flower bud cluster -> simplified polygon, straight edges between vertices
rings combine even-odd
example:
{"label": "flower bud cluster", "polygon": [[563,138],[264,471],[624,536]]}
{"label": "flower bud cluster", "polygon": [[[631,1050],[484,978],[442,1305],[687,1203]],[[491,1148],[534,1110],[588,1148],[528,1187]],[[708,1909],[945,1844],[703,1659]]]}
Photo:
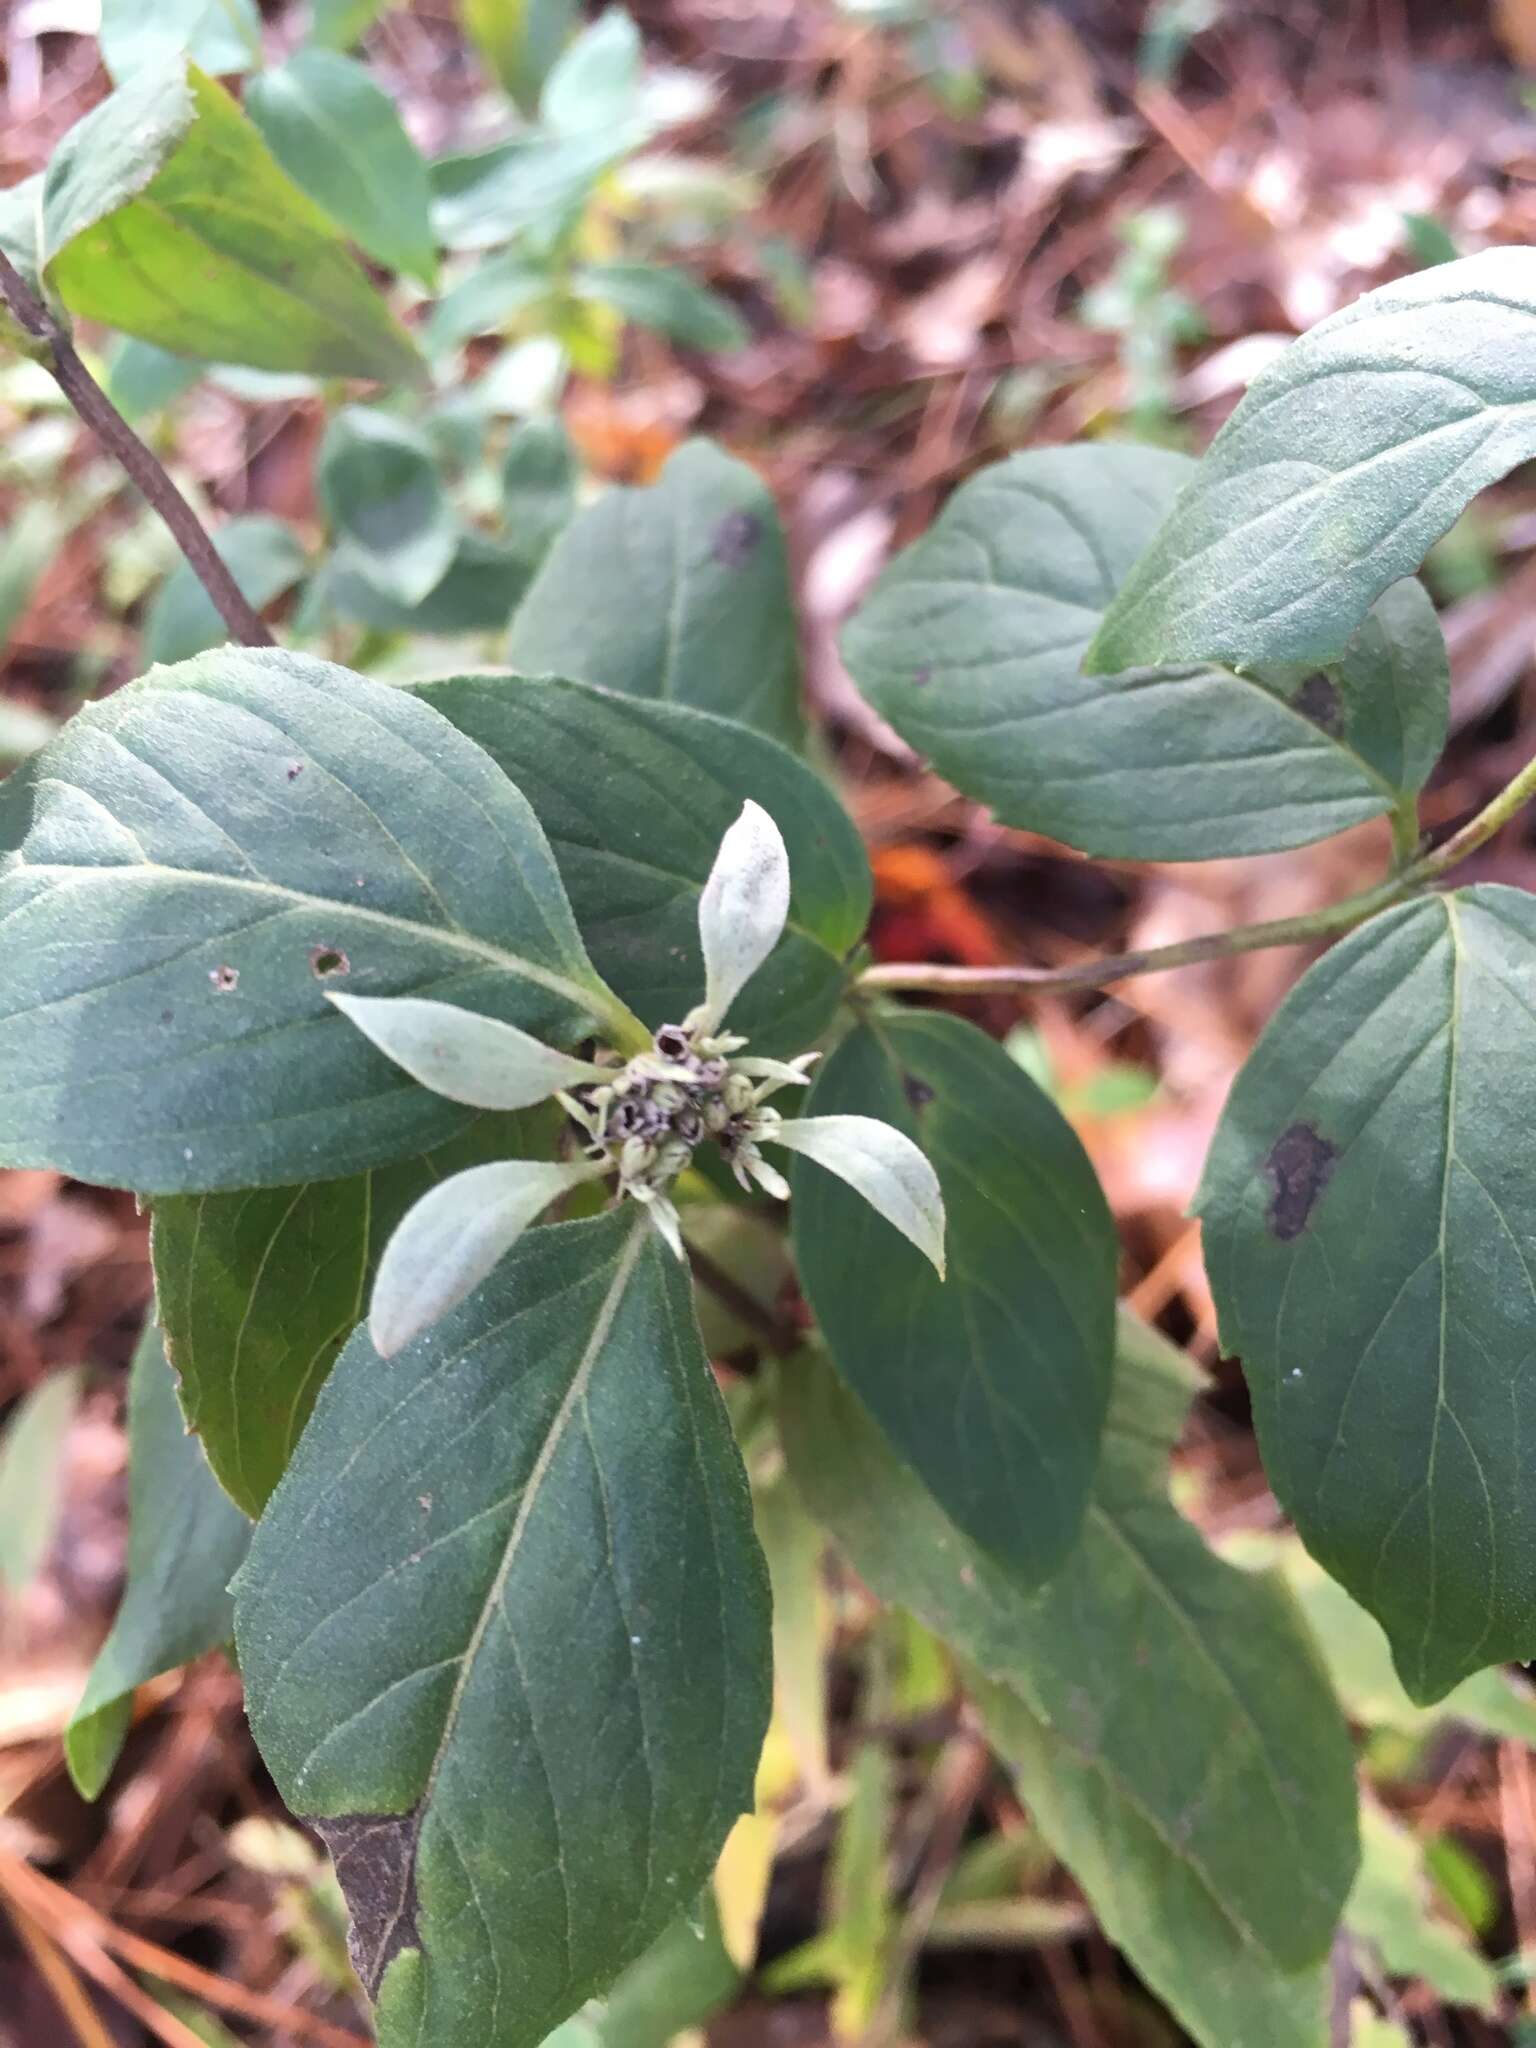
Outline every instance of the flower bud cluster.
{"label": "flower bud cluster", "polygon": [[634,1056],[609,1079],[560,1094],[560,1101],[583,1132],[586,1158],[617,1173],[620,1193],[647,1204],[670,1242],[677,1237],[677,1219],[667,1192],[706,1138],[718,1144],[744,1188],[756,1181],[777,1198],[788,1197],[788,1183],[760,1156],[759,1143],[771,1139],[781,1120],[764,1098],[782,1085],[804,1084],[814,1053],[790,1062],[732,1058],[747,1042],[740,1036],[717,1032],[709,1036],[691,1019],[657,1029],[651,1049]]}

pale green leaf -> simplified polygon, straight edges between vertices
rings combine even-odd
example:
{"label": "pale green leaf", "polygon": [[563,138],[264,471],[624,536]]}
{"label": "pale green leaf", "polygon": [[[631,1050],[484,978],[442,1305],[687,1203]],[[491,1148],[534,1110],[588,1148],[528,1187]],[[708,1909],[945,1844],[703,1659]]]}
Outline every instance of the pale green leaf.
{"label": "pale green leaf", "polygon": [[703,1015],[708,1027],[718,1026],[743,988],[771,954],[783,932],[789,911],[791,881],[787,849],[774,819],[758,804],[749,799],[724,835],[699,899],[699,930],[705,977]]}
{"label": "pale green leaf", "polygon": [[588,962],[546,841],[531,810],[492,761],[422,702],[330,664],[273,650],[227,649],[149,676],[80,713],[0,791],[0,881],[7,970],[0,1002],[0,1164],[53,1165],[88,1180],[162,1194],[340,1176],[418,1153],[466,1127],[467,1113],[409,1081],[326,1002],[326,992],[442,997],[569,1044],[598,1016],[634,1048],[644,1036]]}
{"label": "pale green leaf", "polygon": [[1115,600],[1086,658],[1096,671],[1193,660],[1311,662],[1336,658],[1383,589],[1416,568],[1477,492],[1536,455],[1536,250],[1497,248],[1386,284],[1323,321],[1256,378]]}
{"label": "pale green leaf", "polygon": [[360,63],[328,49],[300,49],[281,66],[261,72],[248,86],[243,103],[279,165],[364,251],[386,267],[414,276],[430,289],[436,281],[437,257],[430,225],[430,187],[425,164],[406,131],[394,103]]}
{"label": "pale green leaf", "polygon": [[1479,1666],[1536,1655],[1536,1493],[1530,1460],[1528,1334],[1536,1293],[1528,1248],[1536,1231],[1536,1202],[1518,1134],[1536,1111],[1536,905],[1523,892],[1478,888],[1393,909],[1346,937],[1304,977],[1268,1026],[1230,1094],[1197,1198],[1224,1346],[1245,1363],[1266,1471],[1309,1549],[1385,1626],[1404,1685],[1416,1701],[1436,1700]]}
{"label": "pale green leaf", "polygon": [[1449,1917],[1432,1911],[1433,1889],[1419,1845],[1411,1831],[1393,1819],[1372,1799],[1361,1807],[1361,1866],[1344,1915],[1351,1933],[1369,1943],[1381,1967],[1389,1974],[1426,1983],[1448,2003],[1472,2006],[1491,2018],[1498,1998],[1498,1982],[1493,1968]]}
{"label": "pale green leaf", "polygon": [[619,129],[564,136],[533,132],[473,153],[436,160],[430,167],[433,229],[444,246],[458,250],[494,248],[521,237],[531,249],[551,250],[578,219],[603,175],[648,136],[649,129],[637,121]]}
{"label": "pale green leaf", "polygon": [[544,126],[559,136],[578,136],[620,127],[638,114],[643,59],[639,30],[622,7],[610,6],[566,47],[549,70],[540,94],[539,117]]}
{"label": "pale green leaf", "polygon": [[128,1427],[130,1506],[126,1585],[114,1625],[90,1672],[84,1693],[64,1734],[66,1760],[77,1788],[89,1799],[99,1795],[120,1750],[137,1687],[229,1641],[233,1631],[233,1606],[227,1588],[250,1540],[250,1525],[219,1489],[196,1440],[185,1429],[160,1337],[151,1325],[145,1332],[134,1357],[129,1392]]}
{"label": "pale green leaf", "polygon": [[411,382],[424,376],[423,361],[326,215],[279,169],[254,126],[221,86],[181,61],[146,66],[69,130],[49,163],[43,192],[41,253],[45,278],[71,311],[177,353],[263,368]]}
{"label": "pale green leaf", "polygon": [[499,1160],[459,1172],[420,1198],[399,1223],[384,1250],[373,1289],[369,1317],[369,1336],[380,1357],[391,1357],[449,1313],[475,1291],[550,1203],[594,1175],[590,1163]]}
{"label": "pale green leaf", "polygon": [[878,1119],[857,1115],[825,1114],[782,1120],[768,1140],[812,1161],[844,1182],[923,1254],[942,1280],[945,1272],[945,1211],[938,1176],[918,1145],[902,1131]]}
{"label": "pale green leaf", "polygon": [[425,1156],[352,1177],[269,1190],[170,1198],[154,1203],[151,1238],[159,1311],[189,1428],[196,1430],[213,1471],[232,1498],[253,1517],[260,1513],[283,1470],[341,1347],[364,1317],[380,1254],[395,1226],[418,1197],[458,1170],[496,1158],[536,1155],[549,1147],[551,1114],[478,1116],[464,1134]]}
{"label": "pale green leaf", "polygon": [[1103,443],[1026,452],[981,473],[957,490],[932,530],[893,563],[844,633],[843,652],[859,688],[920,754],[965,793],[988,804],[1000,819],[1107,858],[1202,859],[1288,848],[1385,812],[1423,784],[1445,740],[1449,679],[1443,642],[1429,597],[1411,581],[1390,590],[1332,673],[1269,670],[1258,674],[1195,666],[1085,676],[1083,654],[1112,596],[1196,469],[1187,457],[1151,448]]}
{"label": "pale green leaf", "polygon": [[993,1040],[953,1016],[911,1012],[885,1015],[848,1034],[821,1069],[808,1103],[810,1126],[828,1114],[873,1117],[905,1134],[936,1171],[948,1224],[948,1279],[855,1190],[813,1161],[795,1169],[792,1217],[800,1281],[839,1369],[957,1523],[1037,1584],[1059,1569],[1079,1535],[1096,1465],[1111,1377],[1117,1244],[1105,1200],[1081,1145],[1055,1108]]}
{"label": "pale green leaf", "polygon": [[213,76],[249,71],[261,58],[261,19],[253,0],[101,0],[99,43],[103,63],[114,83],[120,86],[139,71],[184,54]]}
{"label": "pale green leaf", "polygon": [[636,696],[679,702],[724,715],[795,746],[803,733],[794,617],[783,538],[771,495],[755,473],[708,443],[695,440],[673,454],[653,487],[616,487],[578,516],[553,545],[513,619],[509,659],[524,672],[561,674]]}
{"label": "pale green leaf", "polygon": [[339,1363],[259,1528],[237,1588],[237,1633],[253,1731],[287,1803],[328,1839],[353,1913],[353,1955],[379,2009],[380,2042],[473,2040],[478,2048],[530,2048],[647,1948],[699,1889],[735,1815],[748,1807],[768,1709],[767,1591],[738,1454],[691,1321],[687,1277],[634,1212],[535,1230],[455,1315],[391,1360],[381,1360],[360,1332]]}
{"label": "pale green leaf", "polygon": [[509,1110],[529,1107],[552,1096],[557,1089],[574,1087],[602,1078],[602,1069],[551,1047],[511,1025],[452,1004],[411,997],[366,998],[328,990],[328,998],[376,1046],[421,1085],[453,1101],[484,1109]]}
{"label": "pale green leaf", "polygon": [[832,1014],[847,972],[845,962],[868,921],[871,888],[866,855],[845,812],[822,781],[779,746],[722,718],[560,681],[473,677],[418,686],[418,693],[514,775],[550,839],[586,943],[603,976],[653,1027],[684,1018],[704,987],[698,924],[700,897],[724,834],[749,798],[771,813],[786,842],[790,869],[790,917],[778,947],[745,988],[732,1013],[732,1027],[750,1036],[754,1051],[797,1054],[816,1041]]}
{"label": "pale green leaf", "polygon": [[53,1542],[63,1501],[63,1462],[67,1437],[79,1405],[82,1372],[77,1368],[63,1368],[51,1372],[17,1402],[0,1433],[0,1582],[15,1594],[25,1589],[40,1571]]}

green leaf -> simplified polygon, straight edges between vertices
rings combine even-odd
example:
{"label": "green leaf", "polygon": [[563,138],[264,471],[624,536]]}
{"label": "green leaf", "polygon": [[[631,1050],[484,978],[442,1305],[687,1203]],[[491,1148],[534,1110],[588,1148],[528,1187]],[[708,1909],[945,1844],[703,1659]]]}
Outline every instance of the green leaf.
{"label": "green leaf", "polygon": [[580,19],[579,0],[463,0],[462,13],[464,28],[497,78],[524,113],[534,113],[544,81]]}
{"label": "green leaf", "polygon": [[132,338],[122,338],[112,348],[103,385],[116,408],[131,422],[161,410],[194,386],[206,373],[208,365],[201,360],[185,357]]}
{"label": "green leaf", "polygon": [[442,245],[457,250],[493,248],[522,236],[533,247],[552,249],[579,216],[603,174],[647,137],[650,129],[637,122],[620,129],[561,137],[535,131],[483,150],[437,160],[429,167],[433,194],[432,223]]}
{"label": "green leaf", "polygon": [[705,1889],[696,1914],[676,1922],[614,1985],[594,2026],[598,2048],[670,2048],[674,2038],[688,2028],[701,2025],[732,2000],[742,1976],[725,1949],[713,1892]]}
{"label": "green leaf", "polygon": [[621,7],[611,6],[564,49],[548,72],[539,99],[540,122],[556,135],[573,136],[620,128],[639,114],[643,55],[638,27]]}
{"label": "green leaf", "polygon": [[102,0],[99,33],[101,59],[114,84],[121,85],[146,67],[159,66],[180,55],[189,55],[200,68],[215,76],[246,72],[261,61],[261,19],[253,0]]}
{"label": "green leaf", "polygon": [[1415,569],[1476,493],[1536,454],[1536,251],[1505,247],[1435,267],[1374,290],[1319,324],[1257,377],[1112,605],[1086,659],[1098,671],[1192,660],[1310,662],[1335,658],[1385,587]]}
{"label": "green leaf", "polygon": [[[810,1094],[807,1116],[846,1111],[882,1119],[915,1140],[939,1174],[948,1222],[949,1272],[942,1283],[924,1256],[855,1193],[812,1162],[796,1165],[792,1215],[800,1280],[839,1370],[957,1524],[1037,1584],[1059,1569],[1078,1538],[1095,1472],[1111,1378],[1117,1245],[1105,1199],[1079,1142],[1053,1105],[994,1042],[962,1020],[933,1013],[893,1013],[856,1030],[833,1052]],[[869,1286],[849,1286],[851,1273],[872,1276]]]}
{"label": "green leaf", "polygon": [[1015,1771],[1034,1820],[1083,1886],[1106,1931],[1204,2048],[1323,2048],[1326,1973],[1315,1965],[1327,1951],[1355,1870],[1354,1778],[1350,1740],[1291,1603],[1277,1580],[1223,1566],[1167,1500],[1166,1459],[1191,1391],[1188,1362],[1128,1322],[1123,1329],[1104,1455],[1080,1546],[1045,1591],[1032,1596],[1013,1572],[967,1540],[898,1458],[859,1400],[828,1371],[799,1368],[784,1376],[782,1422],[792,1477],[876,1595],[907,1607],[977,1669],[976,1696],[994,1742]]}
{"label": "green leaf", "polygon": [[1361,1809],[1361,1867],[1344,1916],[1351,1932],[1369,1943],[1387,1974],[1423,1981],[1449,2003],[1472,2006],[1491,2018],[1498,1999],[1498,1980],[1492,1967],[1451,1919],[1431,1912],[1433,1891],[1420,1846],[1411,1831],[1392,1819],[1371,1799]]}
{"label": "green leaf", "polygon": [[574,447],[558,416],[524,422],[509,435],[501,476],[504,521],[509,543],[531,576],[575,511],[578,468]]}
{"label": "green leaf", "polygon": [[713,352],[735,351],[747,346],[751,332],[730,302],[681,271],[647,263],[617,262],[581,266],[572,277],[572,289],[577,297],[610,307],[630,322],[662,334],[686,347]]}
{"label": "green leaf", "polygon": [[430,225],[430,184],[422,157],[407,134],[394,103],[360,63],[328,49],[300,49],[280,67],[261,72],[247,88],[244,104],[280,167],[370,255],[386,267],[411,275],[431,290],[436,278],[437,256]]}
{"label": "green leaf", "polygon": [[735,1815],[749,1806],[769,1697],[767,1592],[738,1454],[692,1323],[687,1277],[642,1218],[618,1213],[535,1231],[452,1318],[386,1363],[359,1332],[337,1366],[259,1528],[237,1588],[237,1633],[253,1732],[286,1800],[328,1839],[353,1913],[355,1962],[378,2007],[381,2044],[465,2038],[489,2048],[529,2048],[646,1948],[702,1883]]}
{"label": "green leaf", "polygon": [[41,246],[45,279],[71,311],[178,353],[264,368],[410,382],[425,374],[422,360],[329,220],[277,167],[256,130],[221,86],[180,62],[143,68],[72,128],[55,151],[44,182]]}
{"label": "green leaf", "polygon": [[[246,598],[260,611],[303,578],[307,565],[304,549],[293,529],[282,520],[265,513],[232,519],[214,534],[214,544]],[[178,559],[149,607],[144,628],[144,655],[152,663],[177,663],[228,641],[228,629],[195,573],[183,557]]]}
{"label": "green leaf", "polygon": [[[1260,1555],[1278,1565],[1296,1598],[1327,1665],[1332,1684],[1350,1718],[1368,1728],[1389,1728],[1414,1737],[1429,1733],[1449,1720],[1536,1748],[1536,1698],[1527,1682],[1501,1669],[1482,1670],[1467,1678],[1434,1707],[1418,1707],[1409,1699],[1394,1671],[1388,1639],[1373,1618],[1310,1557],[1294,1537],[1264,1539]],[[1250,1532],[1244,1539],[1242,1557],[1256,1540]]]}
{"label": "green leaf", "polygon": [[39,262],[40,213],[44,180],[40,172],[0,191],[0,246],[36,292],[41,290]]}
{"label": "green leaf", "polygon": [[405,605],[343,561],[332,560],[318,576],[317,602],[341,617],[384,632],[432,635],[488,634],[505,630],[513,610],[530,579],[530,571],[511,546],[472,530],[459,535],[447,573],[417,605]]}
{"label": "green leaf", "polygon": [[146,1329],[133,1359],[128,1410],[130,1509],[126,1588],[114,1625],[89,1674],[85,1691],[65,1732],[65,1756],[76,1787],[88,1800],[99,1796],[127,1734],[135,1688],[231,1640],[234,1610],[227,1587],[249,1544],[250,1525],[219,1489],[195,1438],[186,1432],[160,1338],[152,1325]]}
{"label": "green leaf", "polygon": [[385,0],[311,0],[310,43],[320,48],[344,51],[353,48],[384,10]]}
{"label": "green leaf", "polygon": [[211,1467],[230,1496],[253,1517],[262,1512],[341,1348],[364,1316],[382,1248],[412,1203],[451,1174],[493,1158],[539,1153],[547,1117],[479,1116],[462,1136],[417,1159],[338,1181],[227,1194],[167,1198],[154,1204],[151,1240],[160,1313],[188,1425],[198,1433]]}
{"label": "green leaf", "polygon": [[555,285],[549,264],[514,249],[487,258],[444,293],[430,312],[425,331],[428,348],[434,355],[460,346],[475,335],[500,331],[514,316],[553,292]]}
{"label": "green leaf", "polygon": [[617,487],[577,517],[556,542],[514,616],[510,662],[527,673],[562,673],[630,695],[679,702],[725,715],[794,747],[803,739],[795,629],[784,542],[771,495],[755,473],[708,443],[695,440],[673,454],[654,487]]}
{"label": "green leaf", "polygon": [[843,652],[860,690],[912,745],[963,792],[988,804],[999,818],[1101,856],[1137,859],[1201,859],[1289,848],[1384,812],[1423,783],[1445,740],[1449,679],[1444,647],[1430,599],[1411,581],[1390,589],[1333,673],[1267,671],[1263,676],[1197,666],[1084,676],[1081,660],[1110,598],[1196,468],[1188,458],[1152,448],[1099,444],[1018,454],[960,487],[929,534],[895,560],[844,634]]}
{"label": "green leaf", "polygon": [[456,530],[430,443],[418,430],[376,408],[351,407],[338,412],[327,429],[316,467],[317,492],[324,512],[335,533],[339,568],[357,574],[405,607],[419,604],[442,580],[455,554]]}
{"label": "green leaf", "polygon": [[643,1034],[590,967],[537,818],[495,765],[420,701],[327,663],[270,650],[227,649],[149,676],[82,712],[0,792],[0,902],[8,962],[0,1010],[0,1164],[49,1164],[89,1181],[163,1194],[341,1176],[422,1151],[468,1125],[468,1112],[415,1085],[326,1002],[326,990],[440,997],[568,1043],[598,1016],[633,1049]]}
{"label": "green leaf", "polygon": [[62,1464],[67,1437],[79,1405],[82,1375],[78,1367],[52,1371],[17,1402],[0,1433],[0,1584],[17,1594],[26,1588],[41,1569],[52,1545],[63,1500]]}
{"label": "green leaf", "polygon": [[1197,1199],[1225,1347],[1245,1362],[1266,1471],[1310,1550],[1385,1626],[1405,1688],[1420,1703],[1438,1698],[1479,1666],[1536,1655],[1536,1493],[1528,1451],[1528,1326],[1536,1290],[1526,1248],[1536,1227],[1536,1203],[1518,1134],[1526,1127],[1536,993],[1536,903],[1519,891],[1486,887],[1401,906],[1346,937],[1303,978],[1266,1030],[1229,1096]]}
{"label": "green leaf", "polygon": [[704,992],[697,906],[723,836],[750,797],[772,815],[789,848],[791,884],[789,925],[775,950],[749,983],[732,1011],[732,1026],[751,1037],[753,1052],[797,1054],[827,1027],[846,977],[846,957],[862,935],[869,913],[871,887],[866,856],[849,819],[823,782],[780,747],[721,718],[553,679],[470,677],[417,686],[416,692],[515,776],[549,838],[584,939],[601,974],[651,1026],[682,1020]]}

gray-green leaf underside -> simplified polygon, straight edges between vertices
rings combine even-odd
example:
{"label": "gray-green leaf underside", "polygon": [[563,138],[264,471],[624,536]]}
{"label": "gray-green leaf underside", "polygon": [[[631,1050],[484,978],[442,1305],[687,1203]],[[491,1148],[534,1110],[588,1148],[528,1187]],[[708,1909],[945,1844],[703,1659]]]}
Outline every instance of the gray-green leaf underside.
{"label": "gray-green leaf underside", "polygon": [[585,957],[551,853],[531,809],[492,761],[422,702],[324,662],[271,651],[225,649],[149,676],[80,714],[0,792],[0,938],[7,964],[0,1000],[0,1164],[54,1166],[94,1182],[172,1193],[332,1178],[419,1153],[467,1126],[469,1113],[413,1084],[324,1000],[328,986],[368,995],[430,994],[569,1041],[612,1001]]}
{"label": "gray-green leaf underside", "polygon": [[1197,1198],[1224,1344],[1245,1362],[1266,1470],[1310,1550],[1385,1626],[1404,1685],[1417,1701],[1437,1699],[1479,1666],[1536,1655],[1536,1401],[1529,1372],[1536,1315],[1536,1196],[1520,1138],[1536,1115],[1536,902],[1511,888],[1479,887],[1391,910],[1340,942],[1301,981],[1269,1025],[1231,1092]]}
{"label": "gray-green leaf underside", "polygon": [[784,749],[726,719],[680,705],[650,702],[558,679],[471,677],[416,687],[418,693],[514,776],[548,836],[590,955],[609,984],[652,1026],[682,1018],[703,995],[697,903],[722,837],[750,797],[771,814],[789,849],[792,891],[789,924],[778,946],[731,1010],[732,1027],[751,1035],[753,1052],[798,1053],[814,1042],[828,1022],[845,977],[845,960],[867,923],[871,890],[867,859],[848,816],[822,781]]}
{"label": "gray-green leaf underside", "polygon": [[1536,455],[1536,250],[1504,247],[1424,270],[1367,294],[1311,330],[1255,380],[1114,602],[1088,655],[1088,666],[1104,671],[1195,660],[1313,662],[1337,656],[1381,590],[1413,570],[1477,492]]}
{"label": "gray-green leaf underside", "polygon": [[509,646],[512,664],[529,673],[559,673],[637,696],[687,704],[724,715],[794,747],[803,737],[795,624],[784,541],[772,496],[755,472],[705,441],[692,441],[674,453],[653,487],[615,487],[575,519],[556,540],[514,616]]}
{"label": "gray-green leaf underside", "polygon": [[230,1496],[252,1516],[259,1515],[284,1468],[339,1351],[366,1314],[372,1279],[388,1236],[415,1200],[452,1173],[496,1158],[533,1156],[548,1148],[549,1116],[478,1115],[466,1132],[425,1156],[348,1178],[281,1188],[165,1198],[154,1204],[152,1238],[159,1310],[188,1428],[197,1432],[209,1463]]}
{"label": "gray-green leaf underside", "polygon": [[845,1184],[810,1161],[795,1161],[793,1217],[800,1279],[836,1364],[957,1524],[1037,1584],[1058,1568],[1078,1538],[1096,1466],[1112,1371],[1117,1243],[1103,1194],[1076,1136],[1044,1094],[992,1040],[956,1017],[911,1012],[887,1015],[854,1032],[834,1051],[812,1092],[807,1114],[852,1113],[880,1118],[914,1138],[939,1174],[947,1216],[948,1275],[942,1283],[924,1256]]}
{"label": "gray-green leaf underside", "polygon": [[767,1585],[740,1460],[692,1320],[687,1277],[640,1216],[623,1213],[533,1231],[458,1312],[386,1362],[359,1332],[331,1375],[237,1580],[237,1634],[253,1730],[287,1802],[329,1840],[351,1908],[359,1973],[377,2000],[381,2048],[465,2040],[484,2048],[534,2048],[552,2027],[615,1977],[694,1898],[734,1817],[748,1806],[769,1704]]}
{"label": "gray-green leaf underside", "polygon": [[1080,1544],[1053,1583],[1036,1594],[950,1523],[849,1390],[810,1360],[785,1378],[783,1423],[790,1469],[804,1497],[878,1596],[909,1608],[975,1668],[974,1695],[1037,1823],[1083,1886],[1106,1930],[1204,2048],[1322,2048],[1327,1974],[1321,1967],[1354,1873],[1357,1848],[1352,1754],[1347,1731],[1290,1599],[1276,1576],[1245,1573],[1218,1562],[1167,1498],[1166,1459],[1191,1391],[1188,1365],[1132,1325],[1124,1327],[1102,1462]]}
{"label": "gray-green leaf underside", "polygon": [[1201,859],[1278,850],[1319,838],[1386,811],[1424,782],[1445,740],[1449,677],[1442,637],[1428,596],[1410,580],[1391,589],[1332,672],[1270,669],[1260,676],[1199,664],[1085,676],[1082,659],[1111,598],[1197,468],[1186,456],[1139,446],[1096,444],[1018,454],[960,487],[931,531],[894,562],[844,633],[844,655],[860,689],[901,734],[961,791],[988,804],[1003,822],[1042,832],[1098,856],[1138,859]]}

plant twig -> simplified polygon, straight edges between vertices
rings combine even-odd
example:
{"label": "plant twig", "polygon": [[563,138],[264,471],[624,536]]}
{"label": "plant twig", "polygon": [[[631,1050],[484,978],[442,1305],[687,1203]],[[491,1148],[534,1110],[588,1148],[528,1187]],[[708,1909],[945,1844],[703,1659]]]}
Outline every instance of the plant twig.
{"label": "plant twig", "polygon": [[800,1331],[761,1303],[714,1259],[692,1243],[686,1243],[688,1262],[695,1280],[741,1323],[751,1330],[769,1352],[778,1357],[788,1356],[798,1348],[802,1340]]}
{"label": "plant twig", "polygon": [[1375,888],[1297,916],[1234,927],[1162,947],[1138,949],[1053,969],[1017,966],[971,968],[925,963],[886,963],[866,969],[852,984],[855,994],[920,990],[945,994],[1052,993],[1098,989],[1126,979],[1342,933],[1395,904],[1422,893],[1491,838],[1536,794],[1536,762],[1534,758],[1474,817],[1437,848],[1421,856]]}
{"label": "plant twig", "polygon": [[88,371],[66,330],[32,289],[4,251],[0,249],[0,294],[14,319],[41,347],[37,356],[74,408],[166,525],[235,641],[252,646],[272,646],[274,636],[244,595],[194,511],[152,450],[138,437]]}

